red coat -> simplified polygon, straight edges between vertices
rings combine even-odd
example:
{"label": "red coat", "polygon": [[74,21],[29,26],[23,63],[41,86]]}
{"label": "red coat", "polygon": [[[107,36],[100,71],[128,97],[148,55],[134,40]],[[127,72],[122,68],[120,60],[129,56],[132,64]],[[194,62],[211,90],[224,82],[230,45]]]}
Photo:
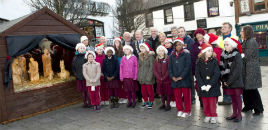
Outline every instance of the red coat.
{"label": "red coat", "polygon": [[154,66],[153,68],[154,74],[156,78],[157,83],[170,83],[171,85],[171,81],[169,77],[168,65],[169,63],[169,59],[168,57],[165,59],[160,59],[157,61],[156,59],[154,62]]}
{"label": "red coat", "polygon": [[222,49],[218,47],[214,47],[213,49],[213,53],[214,51],[216,53],[216,57],[219,64],[220,64],[220,58],[222,53]]}

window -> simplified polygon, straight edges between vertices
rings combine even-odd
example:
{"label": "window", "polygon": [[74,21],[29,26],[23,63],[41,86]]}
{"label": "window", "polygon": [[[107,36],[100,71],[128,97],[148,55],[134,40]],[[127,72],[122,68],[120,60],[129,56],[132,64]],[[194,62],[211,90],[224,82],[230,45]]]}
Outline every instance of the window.
{"label": "window", "polygon": [[207,0],[207,5],[208,13],[208,17],[219,16],[219,4],[218,0]]}
{"label": "window", "polygon": [[152,13],[148,13],[147,15],[146,13],[146,25],[147,29],[148,27],[152,27],[153,25],[153,14]]}
{"label": "window", "polygon": [[250,12],[249,4],[249,0],[241,0],[240,3],[240,13],[242,14]]}
{"label": "window", "polygon": [[195,19],[194,11],[194,7],[193,3],[191,4],[184,5],[184,15],[185,21],[195,20],[193,19]]}
{"label": "window", "polygon": [[266,8],[265,2],[268,2],[265,0],[253,0],[254,7],[253,5],[254,9],[254,11],[262,11],[266,10],[267,6]]}
{"label": "window", "polygon": [[257,13],[268,12],[268,0],[240,0],[238,1],[240,8],[240,15],[243,15],[253,13]]}
{"label": "window", "polygon": [[172,8],[170,9],[165,9],[164,12],[164,22],[165,24],[169,24],[173,23],[173,15]]}

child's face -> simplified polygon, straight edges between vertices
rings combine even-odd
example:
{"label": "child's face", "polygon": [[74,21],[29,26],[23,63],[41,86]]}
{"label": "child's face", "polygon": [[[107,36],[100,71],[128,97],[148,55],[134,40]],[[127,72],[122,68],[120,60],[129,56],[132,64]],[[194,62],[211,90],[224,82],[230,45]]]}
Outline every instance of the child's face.
{"label": "child's face", "polygon": [[120,43],[118,40],[114,40],[116,41],[114,43],[116,47],[119,47]]}
{"label": "child's face", "polygon": [[165,45],[166,48],[171,48],[172,46],[173,45],[169,42],[165,43]]}
{"label": "child's face", "polygon": [[94,60],[94,58],[92,54],[88,54],[88,62],[93,62]]}
{"label": "child's face", "polygon": [[212,48],[211,50],[210,48],[209,50],[205,52],[205,56],[206,58],[210,58],[212,56],[213,52]]}
{"label": "child's face", "polygon": [[85,46],[88,46],[88,40],[84,40],[83,43]]}
{"label": "child's face", "polygon": [[98,55],[102,55],[103,53],[103,49],[97,49],[96,52]]}
{"label": "child's face", "polygon": [[146,53],[147,50],[146,49],[144,46],[141,46],[140,49],[141,53]]}
{"label": "child's face", "polygon": [[108,50],[107,52],[107,56],[110,57],[113,55],[113,51],[112,50]]}
{"label": "child's face", "polygon": [[229,42],[224,42],[224,46],[226,51],[229,52],[230,52],[234,49],[233,48],[232,46],[227,43]]}
{"label": "child's face", "polygon": [[125,49],[124,51],[125,55],[130,55],[131,54],[131,50],[129,49]]}
{"label": "child's face", "polygon": [[179,52],[183,49],[183,44],[182,44],[179,42],[177,42],[176,45],[176,51]]}
{"label": "child's face", "polygon": [[160,57],[164,57],[165,53],[163,49],[160,49],[158,53],[158,54]]}
{"label": "child's face", "polygon": [[82,53],[86,50],[85,49],[84,47],[80,47],[79,49],[78,47],[78,52],[81,53]]}

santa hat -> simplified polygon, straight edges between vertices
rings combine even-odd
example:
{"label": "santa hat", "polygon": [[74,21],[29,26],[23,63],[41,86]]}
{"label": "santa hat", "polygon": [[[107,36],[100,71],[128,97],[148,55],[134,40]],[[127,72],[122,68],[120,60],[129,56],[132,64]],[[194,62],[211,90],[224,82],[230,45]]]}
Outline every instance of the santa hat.
{"label": "santa hat", "polygon": [[86,48],[86,46],[82,43],[78,43],[75,48],[77,50],[82,47],[83,48],[87,49]]}
{"label": "santa hat", "polygon": [[91,54],[92,54],[94,59],[96,58],[96,56],[95,52],[91,51],[87,51],[85,55],[85,59],[88,59],[88,55]]}
{"label": "santa hat", "polygon": [[239,41],[233,38],[230,38],[228,37],[224,39],[224,42],[228,43],[230,45],[235,48],[237,48],[239,52],[242,56],[243,57],[244,57],[243,54],[244,56],[242,49],[242,47]]}
{"label": "santa hat", "polygon": [[205,34],[204,39],[206,42],[206,43],[211,44],[219,44],[217,42],[218,36],[212,33],[208,33],[210,34]]}
{"label": "santa hat", "polygon": [[110,49],[113,53],[113,55],[115,55],[115,51],[113,47],[106,47],[104,51],[105,54],[105,56]]}
{"label": "santa hat", "polygon": [[179,43],[184,44],[184,40],[181,38],[177,37],[174,41],[174,43],[177,42],[181,42]]}
{"label": "santa hat", "polygon": [[159,45],[156,50],[157,54],[159,54],[159,52],[161,49],[164,50],[165,54],[168,54],[168,50],[162,45]]}
{"label": "santa hat", "polygon": [[204,36],[205,34],[205,30],[202,28],[197,28],[194,33],[194,37],[196,37],[196,34],[200,33],[201,34]]}
{"label": "santa hat", "polygon": [[125,45],[123,48],[123,50],[124,52],[126,48],[127,49],[131,50],[131,52],[133,52],[133,48],[129,45]]}
{"label": "santa hat", "polygon": [[88,40],[87,36],[82,36],[80,39],[81,44],[84,40]]}
{"label": "santa hat", "polygon": [[210,44],[204,43],[202,44],[201,45],[201,53],[204,53],[211,49],[212,50],[213,50],[212,46]]}
{"label": "santa hat", "polygon": [[113,39],[113,45],[117,39],[120,43],[122,42],[120,37],[117,37]]}
{"label": "santa hat", "polygon": [[153,51],[154,51],[150,46],[148,43],[144,42],[143,44],[142,42],[139,46],[140,49],[142,45],[144,47],[145,47],[148,52]]}
{"label": "santa hat", "polygon": [[165,38],[167,39],[163,42],[165,43],[169,43],[173,44],[173,42],[172,38]]}
{"label": "santa hat", "polygon": [[95,50],[96,52],[99,48],[100,49],[104,50],[104,46],[103,43],[98,43],[100,44],[95,45]]}

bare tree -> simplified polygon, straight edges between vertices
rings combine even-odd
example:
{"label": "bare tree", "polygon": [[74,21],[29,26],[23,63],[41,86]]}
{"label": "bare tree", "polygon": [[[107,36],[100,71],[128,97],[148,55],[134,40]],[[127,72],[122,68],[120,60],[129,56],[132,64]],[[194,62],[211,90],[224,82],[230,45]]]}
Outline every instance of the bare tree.
{"label": "bare tree", "polygon": [[36,10],[46,7],[50,9],[56,13],[60,15],[71,22],[77,24],[86,19],[89,15],[96,16],[104,16],[109,14],[110,8],[109,4],[106,3],[96,2],[89,0],[24,0],[26,4],[28,4],[34,10]]}

